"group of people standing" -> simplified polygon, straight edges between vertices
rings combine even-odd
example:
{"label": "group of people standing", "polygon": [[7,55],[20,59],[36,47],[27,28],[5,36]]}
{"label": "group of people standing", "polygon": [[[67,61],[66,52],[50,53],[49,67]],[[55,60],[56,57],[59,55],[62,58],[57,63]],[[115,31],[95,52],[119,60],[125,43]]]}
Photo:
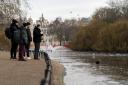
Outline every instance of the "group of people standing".
{"label": "group of people standing", "polygon": [[[16,57],[17,53],[17,49],[19,52],[19,53],[18,57],[19,56],[18,60],[21,61],[26,61],[25,55],[26,56],[27,54],[27,59],[31,59],[30,55],[29,54],[30,45],[32,41],[32,38],[30,28],[31,24],[29,22],[25,22],[22,24],[23,25],[19,27],[19,24],[17,20],[13,19],[11,24],[9,28],[10,32],[9,30],[10,34],[9,32],[10,35],[11,47],[10,53],[11,55],[10,59],[17,59],[17,55]],[[37,27],[36,25],[33,31],[33,41],[35,46],[34,55],[34,59],[38,60],[39,59],[38,55],[39,55],[40,44],[41,40],[41,36],[43,36],[43,34],[41,34],[40,26],[38,23]],[[19,50],[18,49],[19,46]]]}

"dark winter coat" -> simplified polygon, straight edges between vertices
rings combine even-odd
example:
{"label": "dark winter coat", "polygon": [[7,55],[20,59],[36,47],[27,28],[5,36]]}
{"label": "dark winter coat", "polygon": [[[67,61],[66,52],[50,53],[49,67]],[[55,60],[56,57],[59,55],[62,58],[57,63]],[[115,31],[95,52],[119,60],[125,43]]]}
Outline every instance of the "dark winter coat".
{"label": "dark winter coat", "polygon": [[13,22],[10,26],[11,39],[11,41],[13,41],[14,35],[14,30],[15,32],[18,28],[19,30],[18,26],[14,23]]}
{"label": "dark winter coat", "polygon": [[41,34],[41,30],[39,28],[35,27],[33,33],[33,42],[36,43],[40,43],[41,41],[41,36],[43,36],[43,34]]}
{"label": "dark winter coat", "polygon": [[28,38],[28,42],[31,42],[32,40],[31,32],[29,28],[26,29]]}
{"label": "dark winter coat", "polygon": [[20,29],[20,43],[27,44],[28,44],[28,37],[27,33],[26,28],[22,26]]}

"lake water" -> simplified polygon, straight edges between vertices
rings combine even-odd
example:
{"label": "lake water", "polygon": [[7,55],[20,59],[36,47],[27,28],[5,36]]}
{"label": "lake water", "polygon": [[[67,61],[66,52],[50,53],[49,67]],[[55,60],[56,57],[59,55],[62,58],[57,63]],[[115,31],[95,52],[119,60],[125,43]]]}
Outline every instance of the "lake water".
{"label": "lake water", "polygon": [[[91,56],[95,55],[93,53],[81,52],[65,51],[64,51],[60,50],[62,51],[57,51],[49,52],[50,57],[55,60],[59,61],[60,63],[64,65],[65,69],[65,75],[64,79],[65,85],[128,85],[128,76],[124,74],[128,72],[124,70],[124,69],[111,66],[99,65],[94,64],[96,63],[89,63],[85,62],[85,60],[84,56]],[[99,54],[99,56],[102,55],[106,56],[110,55],[108,56],[113,56],[113,54],[107,54],[109,55]],[[114,54],[115,55],[121,56],[120,54]],[[125,55],[121,55],[123,56]]]}

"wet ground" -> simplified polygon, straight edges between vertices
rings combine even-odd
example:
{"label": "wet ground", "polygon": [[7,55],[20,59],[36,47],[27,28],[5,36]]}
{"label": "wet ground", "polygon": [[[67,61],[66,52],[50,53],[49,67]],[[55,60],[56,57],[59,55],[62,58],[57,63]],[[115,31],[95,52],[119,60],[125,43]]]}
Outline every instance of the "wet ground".
{"label": "wet ground", "polygon": [[58,51],[49,52],[49,56],[50,55],[52,59],[54,59],[58,61],[62,64],[64,65],[65,69],[65,75],[64,79],[65,85],[128,85],[128,70],[126,69],[109,65],[100,65],[100,64],[98,65],[94,63],[92,63],[86,62],[86,58],[89,56],[93,57],[92,58],[96,56],[106,56],[108,57],[113,56],[117,56],[122,57],[120,56],[125,56],[126,58],[127,54],[106,54],[102,53],[100,54],[84,52],[78,52],[68,51],[70,50],[66,51],[64,51],[60,50],[62,51],[56,50]]}

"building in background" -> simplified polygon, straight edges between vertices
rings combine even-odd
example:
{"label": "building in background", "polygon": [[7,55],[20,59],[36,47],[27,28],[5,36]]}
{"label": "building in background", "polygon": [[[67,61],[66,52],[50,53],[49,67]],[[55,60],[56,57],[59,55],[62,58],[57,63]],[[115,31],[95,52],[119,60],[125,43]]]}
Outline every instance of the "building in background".
{"label": "building in background", "polygon": [[45,45],[46,46],[50,45],[50,39],[49,41],[50,37],[48,35],[48,31],[49,21],[48,20],[44,18],[43,13],[42,15],[39,19],[39,20],[36,21],[36,24],[40,24],[41,26],[40,30],[41,28],[41,33],[44,34],[42,38],[42,42],[41,45]]}

